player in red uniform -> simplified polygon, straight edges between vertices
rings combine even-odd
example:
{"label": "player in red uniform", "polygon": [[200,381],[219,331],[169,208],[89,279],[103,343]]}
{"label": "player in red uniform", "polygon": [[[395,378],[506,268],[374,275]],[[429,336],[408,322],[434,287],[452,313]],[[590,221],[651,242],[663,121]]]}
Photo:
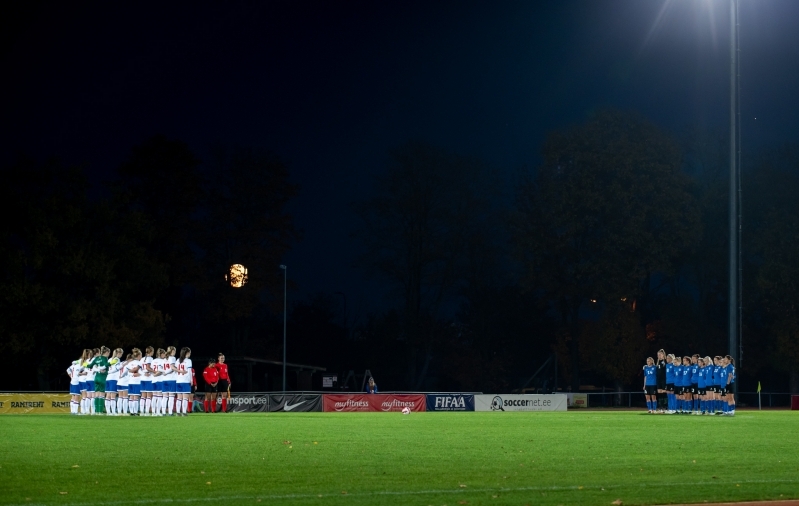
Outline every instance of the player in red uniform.
{"label": "player in red uniform", "polygon": [[205,382],[205,391],[204,408],[206,413],[212,412],[216,412],[216,404],[219,376],[219,372],[213,359],[208,360],[208,366],[203,370],[203,375]]}
{"label": "player in red uniform", "polygon": [[227,402],[229,398],[231,382],[228,372],[228,367],[225,363],[225,355],[219,352],[217,362],[215,366],[219,374],[218,391],[222,392],[222,407],[221,412],[227,412]]}

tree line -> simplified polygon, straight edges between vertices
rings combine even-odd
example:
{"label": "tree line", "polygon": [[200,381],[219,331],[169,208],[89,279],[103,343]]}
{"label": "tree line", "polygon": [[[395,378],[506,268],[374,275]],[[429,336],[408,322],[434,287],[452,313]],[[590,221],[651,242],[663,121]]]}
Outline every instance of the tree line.
{"label": "tree line", "polygon": [[[677,354],[727,354],[728,163],[726,137],[696,130],[674,137],[638,114],[607,110],[595,113],[583,123],[550,133],[541,148],[541,164],[524,172],[504,194],[498,173],[477,159],[446,152],[422,143],[409,143],[392,152],[392,164],[376,179],[374,195],[356,204],[362,223],[355,235],[362,241],[364,255],[357,263],[395,288],[396,309],[372,316],[358,330],[360,338],[381,350],[373,360],[403,388],[503,391],[529,387],[552,388],[556,373],[559,386],[576,390],[582,386],[638,389],[644,359],[662,348]],[[773,391],[799,391],[799,329],[797,317],[797,202],[799,158],[795,149],[785,147],[744,159],[743,185],[743,300],[741,388],[754,390],[760,380]],[[558,363],[530,382],[532,374],[553,355]]]}
{"label": "tree line", "polygon": [[[510,180],[478,157],[454,153],[423,142],[408,142],[391,151],[387,167],[377,167],[372,193],[352,205],[358,220],[351,230],[362,254],[351,261],[385,286],[385,308],[353,321],[336,294],[320,294],[292,304],[288,326],[294,344],[289,361],[325,366],[332,371],[372,369],[383,389],[505,392],[525,386],[552,388],[554,368],[529,381],[533,373],[552,356],[560,387],[591,385],[623,388],[639,385],[642,361],[661,347],[678,354],[727,353],[727,165],[725,137],[698,131],[675,137],[633,112],[598,111],[582,123],[550,133],[541,147],[541,163]],[[3,287],[0,302],[0,352],[14,356],[11,388],[46,389],[57,387],[61,370],[77,349],[103,343],[109,346],[180,344],[211,355],[223,342],[227,353],[279,359],[282,349],[282,273],[276,267],[300,235],[285,207],[298,191],[277,154],[245,148],[218,149],[202,164],[183,142],[156,136],[133,149],[110,181],[94,189],[79,168],[23,159],[1,172],[7,214],[2,226]],[[772,391],[799,390],[797,203],[799,155],[790,145],[745,159],[743,178],[743,390],[763,381]],[[233,290],[222,279],[231,263],[242,263],[251,270],[247,289]]]}
{"label": "tree line", "polygon": [[[282,302],[282,280],[275,267],[299,235],[285,207],[298,188],[288,182],[288,168],[275,154],[244,148],[217,149],[208,163],[201,164],[185,143],[157,135],[134,148],[109,181],[94,189],[80,167],[64,167],[56,161],[39,162],[24,158],[2,171],[2,190],[6,216],[2,223],[2,247],[3,273],[0,304],[0,352],[12,357],[9,388],[50,390],[64,383],[63,367],[84,348],[103,345],[128,349],[134,346],[171,344],[195,347],[201,354],[213,355],[223,342],[231,352],[253,349],[265,353],[272,347],[267,334],[252,335],[250,329],[271,320],[273,311]],[[252,270],[247,290],[231,290],[224,280],[229,265],[241,262]]]}

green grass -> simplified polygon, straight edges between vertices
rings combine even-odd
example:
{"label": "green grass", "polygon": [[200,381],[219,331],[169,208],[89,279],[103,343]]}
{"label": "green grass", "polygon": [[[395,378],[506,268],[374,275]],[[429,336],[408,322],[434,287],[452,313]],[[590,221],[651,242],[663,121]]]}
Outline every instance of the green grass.
{"label": "green grass", "polygon": [[200,415],[179,418],[77,417],[60,415],[0,416],[0,504],[159,504],[163,502],[238,504],[416,504],[423,505],[494,504],[608,504],[620,498],[626,504],[635,504],[799,498],[799,412],[738,412],[737,417],[655,416],[632,412],[504,413],[414,413],[408,416],[395,413],[355,414],[310,413]]}

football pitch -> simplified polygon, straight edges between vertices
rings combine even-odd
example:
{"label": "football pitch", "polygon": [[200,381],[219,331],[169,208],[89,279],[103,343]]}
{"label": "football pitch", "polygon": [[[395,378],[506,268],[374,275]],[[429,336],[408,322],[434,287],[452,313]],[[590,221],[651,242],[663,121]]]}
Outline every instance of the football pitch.
{"label": "football pitch", "polygon": [[640,412],[589,411],[554,413],[365,413],[200,414],[168,418],[43,415],[0,416],[0,504],[8,504],[210,504],[332,504],[339,505],[396,504],[432,505],[567,504],[664,504],[799,498],[799,413],[787,411],[741,411],[734,417],[648,415]]}

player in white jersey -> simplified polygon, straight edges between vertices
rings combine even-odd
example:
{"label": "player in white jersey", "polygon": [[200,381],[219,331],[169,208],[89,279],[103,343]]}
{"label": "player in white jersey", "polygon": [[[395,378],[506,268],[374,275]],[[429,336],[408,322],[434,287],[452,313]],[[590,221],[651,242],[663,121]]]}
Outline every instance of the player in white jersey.
{"label": "player in white jersey", "polygon": [[121,368],[121,359],[123,351],[120,347],[114,350],[112,357],[109,359],[109,365],[108,374],[106,380],[106,386],[105,403],[106,413],[110,416],[117,416],[117,400],[116,400],[118,389],[120,366]]}
{"label": "player in white jersey", "polygon": [[96,410],[94,402],[95,392],[95,384],[94,382],[97,371],[97,366],[87,367],[94,357],[99,356],[100,352],[99,348],[91,349],[91,357],[88,362],[84,364],[86,387],[86,397],[83,401],[87,404],[86,411],[92,415],[95,415]]}
{"label": "player in white jersey", "polygon": [[131,376],[126,367],[128,363],[132,360],[132,354],[129,353],[124,361],[119,364],[119,379],[117,385],[118,396],[117,401],[117,406],[116,410],[118,415],[128,414],[129,410],[128,384]]}
{"label": "player in white jersey", "polygon": [[141,362],[142,356],[141,351],[137,348],[132,349],[132,360],[125,366],[130,376],[128,385],[129,409],[131,415],[139,415],[139,401],[141,394],[141,370],[142,366]]}
{"label": "player in white jersey", "polygon": [[165,350],[160,348],[156,352],[156,353],[151,366],[153,370],[153,384],[152,411],[154,416],[163,416],[163,411],[162,409],[163,405],[162,388],[165,359]]}
{"label": "player in white jersey", "polygon": [[70,389],[71,401],[70,406],[71,414],[75,415],[79,415],[79,409],[81,396],[80,383],[82,367],[82,357],[77,360],[73,361],[66,371],[70,378]]}
{"label": "player in white jersey", "polygon": [[145,355],[141,360],[142,364],[141,365],[141,394],[140,413],[147,417],[151,411],[153,390],[152,386],[153,374],[152,366],[154,349],[151,345],[145,348]]}
{"label": "player in white jersey", "polygon": [[86,367],[93,357],[92,350],[90,349],[84,349],[81,359],[81,364],[82,368],[80,374],[80,384],[81,395],[80,404],[80,415],[88,414],[90,409],[88,398],[87,384],[86,377],[88,372]]}
{"label": "player in white jersey", "polygon": [[175,365],[176,361],[175,357],[176,349],[174,346],[169,346],[166,351],[166,358],[164,378],[162,384],[162,394],[165,398],[167,411],[168,416],[172,416],[175,402],[176,388],[176,373],[177,369]]}
{"label": "player in white jersey", "polygon": [[178,416],[187,416],[187,411],[189,399],[191,395],[192,370],[191,351],[188,347],[181,348],[180,357],[176,363],[177,371],[176,387],[178,398],[176,404],[176,409]]}

